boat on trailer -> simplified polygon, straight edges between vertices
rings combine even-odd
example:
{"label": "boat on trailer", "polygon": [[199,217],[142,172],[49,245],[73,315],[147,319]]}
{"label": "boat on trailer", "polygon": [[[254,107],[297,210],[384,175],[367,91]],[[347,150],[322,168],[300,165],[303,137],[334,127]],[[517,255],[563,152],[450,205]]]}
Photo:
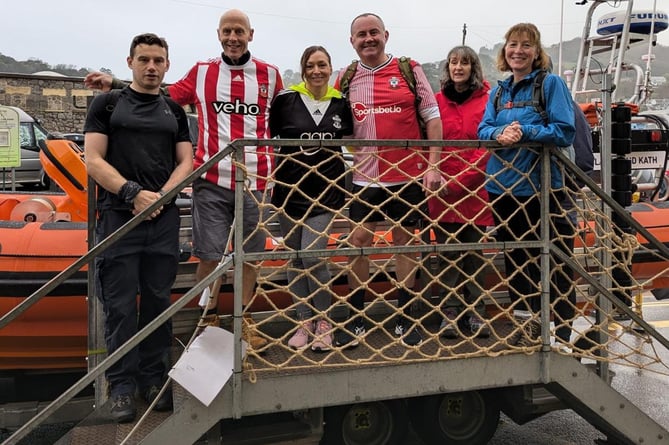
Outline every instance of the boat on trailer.
{"label": "boat on trailer", "polygon": [[[658,238],[662,240],[669,240],[669,232],[668,228],[657,221],[669,221],[669,214],[665,215],[666,207],[660,202],[647,202],[636,204],[630,208],[635,217],[647,228]],[[659,280],[664,279],[664,276],[657,276],[657,271],[648,269],[648,263],[652,263],[652,267],[657,267],[659,271],[666,271],[668,267],[666,260],[660,261],[658,256],[654,256],[647,261],[639,261],[639,258],[633,262],[633,269],[639,277],[655,278]],[[645,133],[637,133],[645,138],[647,137],[649,141],[642,140],[656,148],[652,150],[663,154],[664,158],[664,165],[666,165],[667,142],[669,139],[667,136],[667,128],[665,127],[654,131],[650,129]],[[372,403],[370,404],[358,404],[339,407],[335,407],[340,413],[336,416],[333,415],[334,409],[330,409],[330,418],[331,424],[335,424],[337,419],[341,420],[352,414],[364,416],[364,409],[367,413],[372,409],[376,409],[376,405]],[[421,415],[427,412],[423,405],[416,404],[413,412],[415,425],[421,425],[427,428],[436,429],[443,428],[443,425],[435,426],[436,422],[432,422],[433,418],[431,416],[429,421],[420,419]],[[495,404],[489,404],[488,397],[493,393],[486,391],[471,391],[468,393],[472,398],[479,394],[485,394],[484,400],[483,404],[475,405],[482,402],[474,399],[474,405],[480,407],[488,407]],[[436,412],[440,409],[439,403],[442,401],[441,394],[432,397],[433,410],[429,413]],[[388,243],[391,241],[387,234],[378,234],[377,239],[378,243]],[[268,237],[267,246],[268,251],[276,249],[276,243],[272,237]],[[283,267],[282,261],[276,261],[269,266],[279,269]],[[335,248],[337,245],[337,236],[334,235],[330,247]],[[492,422],[486,422],[487,428],[496,426],[496,421]],[[384,401],[383,404],[394,407],[393,401]],[[231,307],[221,306],[223,311],[230,311]],[[271,293],[273,299],[281,292]],[[470,406],[470,400],[466,399],[464,405]],[[461,398],[460,394],[466,393],[458,393],[453,399]],[[586,236],[586,244],[593,239]],[[343,429],[347,427],[344,425],[339,426]],[[647,216],[645,218],[641,216],[636,217],[643,214]],[[417,398],[413,398],[412,401],[416,402]],[[656,139],[658,134],[661,139]],[[444,392],[440,387],[439,392]],[[453,400],[454,404],[459,400]],[[643,238],[638,241],[644,242]],[[475,413],[472,417],[477,418]],[[354,432],[348,432],[354,435]],[[280,302],[277,306],[281,306]],[[227,301],[230,303],[231,299]]]}
{"label": "boat on trailer", "polygon": [[[70,140],[50,139],[43,143],[40,157],[46,172],[64,193],[0,193],[0,314],[6,313],[88,251],[88,183],[82,149]],[[0,370],[33,369],[86,369],[88,309],[86,299],[88,292],[87,268],[83,268],[30,309],[19,319],[0,331]],[[664,119],[647,112],[633,117],[632,141],[634,165],[642,165],[641,157],[653,157],[653,167],[663,172],[667,169],[669,146],[669,116]],[[633,13],[631,20],[625,20],[625,12],[609,13],[598,20],[597,34],[609,38],[626,30],[641,34],[650,34],[648,21],[654,18],[653,27],[656,33],[666,29],[667,15],[661,12],[653,14],[645,10]],[[193,286],[196,261],[190,254],[190,232],[189,196],[186,192],[178,202],[182,209],[181,262],[173,293],[176,299]],[[633,205],[630,209],[635,218],[656,237],[669,243],[669,202],[648,200]],[[663,274],[669,264],[657,256],[645,253],[637,256],[632,265],[633,275],[656,289],[669,288],[669,278]],[[271,310],[275,306],[286,307],[291,304],[291,297],[285,290],[285,274],[277,273],[276,285],[255,300],[253,311]],[[232,285],[224,284],[217,306],[222,314],[232,313]],[[349,227],[342,221],[333,231],[328,248],[337,248]],[[599,134],[597,104],[586,104],[592,118],[594,139],[597,145]],[[267,236],[266,251],[274,251],[279,247],[278,228],[271,226],[274,231]],[[375,245],[390,245],[392,241],[388,233],[377,233]],[[646,188],[650,197],[661,188],[659,181],[637,185]],[[388,290],[389,284],[381,275],[375,284],[381,293]],[[344,295],[348,288],[342,276],[335,287],[335,292]],[[281,271],[285,261],[266,261],[266,267]],[[346,257],[333,257],[332,263],[346,263]],[[594,42],[598,38],[586,34],[586,41]],[[575,78],[573,93],[580,80],[588,75]],[[488,280],[490,287],[498,283],[494,277]],[[232,283],[232,275],[229,271],[227,283]],[[586,49],[581,55],[592,57]],[[390,255],[381,255],[376,258],[382,260]],[[599,47],[600,43],[593,43],[590,48]],[[196,301],[188,307],[195,309]],[[586,237],[588,244],[594,239]]]}

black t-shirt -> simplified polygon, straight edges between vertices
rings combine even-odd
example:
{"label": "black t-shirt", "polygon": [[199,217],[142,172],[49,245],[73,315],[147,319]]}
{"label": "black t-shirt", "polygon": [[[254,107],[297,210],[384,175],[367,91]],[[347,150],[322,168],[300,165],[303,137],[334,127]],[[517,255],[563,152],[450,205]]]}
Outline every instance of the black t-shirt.
{"label": "black t-shirt", "polygon": [[[310,147],[309,139],[318,143],[320,139],[340,139],[344,136],[352,134],[352,115],[347,101],[342,98],[332,98],[319,124],[315,122],[298,91],[286,90],[277,96],[271,106],[269,124],[271,136],[287,139],[305,139],[305,145],[301,147],[282,146],[279,150],[280,154],[274,176],[276,180],[272,196],[272,203],[278,207],[283,207],[285,212],[293,218],[300,218],[308,214],[313,215],[322,213],[328,210],[338,210],[344,206],[343,177],[345,167],[340,147]],[[317,166],[316,171],[311,168]]]}
{"label": "black t-shirt", "polygon": [[[172,100],[161,95],[143,94],[126,87],[118,93],[117,100],[112,99],[109,93],[98,95],[91,103],[84,128],[84,132],[94,132],[106,134],[108,138],[106,161],[119,171],[122,176],[139,184],[146,190],[157,191],[163,186],[170,176],[176,166],[176,146],[178,142],[190,141],[186,115],[184,110]],[[100,188],[98,198],[98,209],[128,209],[128,205],[119,199],[117,195]]]}

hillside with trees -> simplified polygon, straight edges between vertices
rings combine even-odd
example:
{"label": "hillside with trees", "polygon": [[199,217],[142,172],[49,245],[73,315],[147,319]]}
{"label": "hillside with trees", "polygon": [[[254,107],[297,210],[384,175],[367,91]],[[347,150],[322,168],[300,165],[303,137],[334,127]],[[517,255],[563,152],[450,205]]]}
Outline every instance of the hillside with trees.
{"label": "hillside with trees", "polygon": [[[667,81],[662,85],[656,85],[652,97],[669,99],[669,46],[658,45],[653,48],[654,59],[651,66],[653,77],[664,77]],[[499,79],[506,77],[509,73],[500,73],[495,66],[495,60],[503,44],[499,43],[491,49],[483,47],[479,49],[479,55],[481,59],[484,73],[489,81],[494,84]],[[580,37],[563,42],[563,70],[575,70],[580,46]],[[642,58],[648,51],[647,43],[633,45],[626,51],[626,60],[628,64],[635,64],[645,70],[647,64]],[[631,71],[623,75],[618,89],[618,97],[631,97],[636,81],[635,73]],[[610,52],[605,52],[594,56],[591,62],[591,67],[608,67]],[[556,71],[559,54],[559,45],[555,44],[545,48],[553,61]],[[593,88],[602,81],[601,76],[592,74],[590,82]]]}
{"label": "hillside with trees", "polygon": [[[80,68],[74,65],[51,65],[39,59],[30,59],[26,61],[18,61],[9,56],[0,54],[0,72],[28,74],[43,71],[54,71],[68,76],[83,77],[92,69]],[[653,48],[655,58],[652,64],[652,76],[661,76],[667,80],[664,84],[656,87],[653,96],[657,98],[669,98],[669,46],[659,45]],[[503,43],[499,43],[492,48],[483,47],[479,49],[479,54],[486,79],[494,86],[498,80],[509,74],[497,72],[495,60]],[[563,43],[563,69],[574,69],[578,56],[580,38],[576,38]],[[434,91],[438,91],[444,63],[443,60],[421,64]],[[646,54],[648,49],[646,44],[640,44],[631,46],[627,53],[627,61],[638,65],[645,70],[645,63],[642,59],[642,55]],[[622,93],[622,97],[629,97],[634,86],[636,78],[629,74],[621,79],[621,83],[618,87]],[[289,69],[284,71],[283,76],[285,85],[290,85],[301,81],[299,71]],[[592,66],[600,66],[605,67],[608,63],[609,52],[593,57]],[[546,48],[557,68],[559,45],[555,44]],[[593,76],[592,83],[601,82],[600,76]],[[110,73],[108,69],[102,68],[101,71]]]}
{"label": "hillside with trees", "polygon": [[1,54],[0,55],[0,72],[8,73],[27,74],[31,74],[43,71],[53,71],[67,76],[76,77],[83,77],[92,70],[88,68],[79,68],[74,65],[64,65],[66,64],[51,65],[39,59],[31,59],[24,61],[18,61],[11,57]]}
{"label": "hillside with trees", "polygon": [[[667,80],[663,85],[656,86],[652,97],[669,99],[669,46],[659,45],[653,48],[654,60],[652,64],[652,75],[663,77]],[[508,76],[508,73],[499,72],[496,67],[496,58],[502,46],[502,42],[491,48],[483,47],[479,49],[479,55],[485,77],[493,87],[500,80]],[[570,69],[575,70],[580,44],[580,37],[563,43],[563,70]],[[439,90],[444,64],[444,60],[432,62],[422,63],[422,67],[434,91]],[[642,55],[647,54],[647,45],[633,45],[627,52],[627,63],[635,63],[645,70],[645,63],[642,59]],[[636,80],[632,73],[628,73],[620,79],[622,84],[618,86],[620,97],[631,97]],[[289,70],[283,72],[284,84],[289,85],[301,82],[299,71]],[[608,62],[609,52],[593,57],[592,66],[606,66]],[[559,52],[559,44],[554,44],[546,48],[554,63],[556,70]],[[601,76],[592,76],[591,82],[596,83],[601,82]]]}

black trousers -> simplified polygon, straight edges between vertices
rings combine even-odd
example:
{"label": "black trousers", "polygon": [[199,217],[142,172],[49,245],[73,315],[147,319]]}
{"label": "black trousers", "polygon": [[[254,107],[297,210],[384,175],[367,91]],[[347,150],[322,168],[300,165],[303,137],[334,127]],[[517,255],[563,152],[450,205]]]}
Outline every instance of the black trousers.
{"label": "black trousers", "polygon": [[[554,255],[551,258],[551,301],[553,301],[555,315],[554,320],[556,327],[555,335],[565,343],[569,343],[571,332],[571,328],[576,309],[576,290],[574,282],[574,270]],[[562,251],[569,256],[572,255],[574,247],[576,230],[574,224],[565,217],[554,220],[554,226],[558,236],[554,238],[554,244]]]}
{"label": "black trousers", "polygon": [[[492,202],[493,214],[497,228],[496,241],[534,241],[539,240],[540,226],[540,200],[538,195],[526,196],[497,195],[489,194],[489,198]],[[514,309],[527,310],[538,313],[541,306],[539,288],[541,278],[539,261],[540,249],[536,248],[515,248],[504,251],[505,269],[509,282],[509,296]]]}
{"label": "black trousers", "polygon": [[[105,318],[105,337],[108,353],[112,353],[167,308],[170,303],[171,289],[175,279],[179,258],[179,219],[178,210],[174,205],[163,209],[162,213],[157,219],[144,221],[99,256],[96,260],[97,293],[102,302]],[[133,393],[138,386],[141,391],[151,385],[160,385],[164,380],[168,368],[166,361],[172,338],[171,320],[160,327],[129,353],[107,370],[106,376],[110,384],[112,397],[122,394]],[[99,216],[96,231],[98,242],[105,238],[132,218],[132,214],[128,211],[103,210]]]}
{"label": "black trousers", "polygon": [[[527,241],[540,239],[540,200],[538,195],[524,197],[491,195],[490,199],[493,203],[494,216],[497,227],[497,241]],[[525,310],[537,313],[542,309],[539,288],[541,274],[539,261],[540,249],[529,248],[525,249],[510,249],[505,252],[505,268],[509,281],[509,297],[516,309]],[[554,255],[551,255],[551,283],[550,298],[554,305],[556,336],[568,343],[571,333],[571,322],[575,315],[576,293],[573,280],[574,271]],[[568,219],[561,217],[554,220],[550,233],[551,238],[557,247],[568,255],[573,254],[575,227]],[[563,196],[558,193],[550,204],[551,214],[561,214],[557,210],[557,201]]]}
{"label": "black trousers", "polygon": [[[438,258],[439,262],[440,283],[441,287],[439,294],[442,299],[442,309],[453,308],[458,314],[466,308],[464,303],[473,304],[477,315],[485,318],[485,302],[482,296],[485,285],[483,251],[450,251],[440,253]],[[471,224],[440,222],[434,228],[435,240],[437,244],[443,244],[448,242],[465,243],[480,243],[485,235],[485,227],[481,227]],[[454,234],[455,241],[449,235]]]}

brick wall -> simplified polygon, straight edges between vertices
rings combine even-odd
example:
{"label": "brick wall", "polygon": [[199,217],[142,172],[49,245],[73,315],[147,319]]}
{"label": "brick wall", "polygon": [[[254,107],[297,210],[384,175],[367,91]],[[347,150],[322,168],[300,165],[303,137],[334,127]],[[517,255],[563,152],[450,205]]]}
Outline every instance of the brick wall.
{"label": "brick wall", "polygon": [[42,125],[50,132],[82,132],[88,104],[95,92],[85,88],[81,77],[64,77],[56,75],[35,75],[4,73],[0,73],[0,105],[20,107],[29,114],[41,121]]}

